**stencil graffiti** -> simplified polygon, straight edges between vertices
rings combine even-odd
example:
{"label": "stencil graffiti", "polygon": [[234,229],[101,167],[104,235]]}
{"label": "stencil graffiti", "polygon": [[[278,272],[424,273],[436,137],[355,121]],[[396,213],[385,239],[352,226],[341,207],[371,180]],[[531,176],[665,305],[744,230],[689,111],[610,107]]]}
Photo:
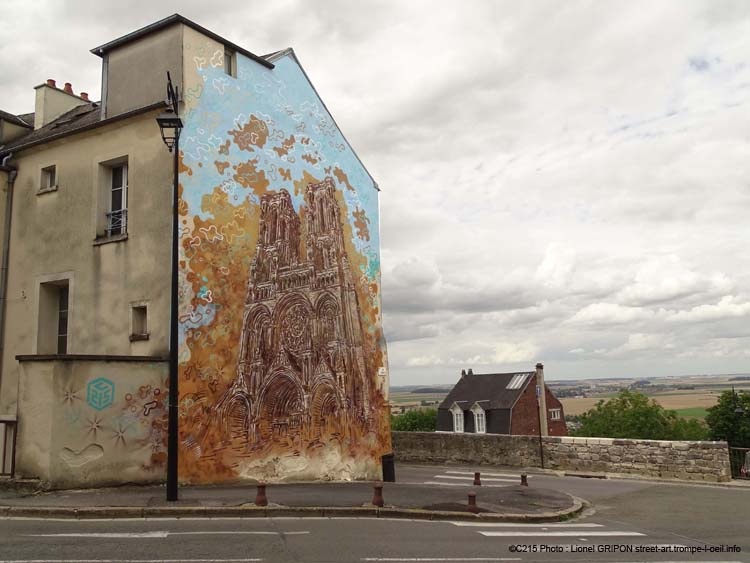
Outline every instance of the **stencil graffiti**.
{"label": "stencil graffiti", "polygon": [[87,404],[97,410],[100,411],[112,405],[114,398],[114,394],[115,386],[113,382],[105,378],[98,378],[89,382],[87,386]]}

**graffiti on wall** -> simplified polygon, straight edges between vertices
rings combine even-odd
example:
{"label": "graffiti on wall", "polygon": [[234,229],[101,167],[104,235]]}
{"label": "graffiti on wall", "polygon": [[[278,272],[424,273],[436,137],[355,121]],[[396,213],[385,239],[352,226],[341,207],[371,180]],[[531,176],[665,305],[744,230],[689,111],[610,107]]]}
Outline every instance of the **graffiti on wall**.
{"label": "graffiti on wall", "polygon": [[387,385],[385,348],[380,319],[379,241],[376,188],[291,56],[281,58],[272,71],[239,56],[237,79],[223,73],[223,57],[213,57],[209,42],[187,42],[195,65],[185,82],[186,99],[180,173],[181,203],[180,418],[181,478],[194,482],[211,482],[240,477],[274,480],[293,478],[378,478],[380,456],[390,448],[386,402]]}
{"label": "graffiti on wall", "polygon": [[140,469],[147,471],[160,471],[166,466],[166,440],[168,428],[167,421],[166,396],[162,390],[167,384],[154,385],[144,382],[134,382],[132,377],[120,377],[117,384],[111,378],[97,377],[89,380],[78,388],[72,381],[65,390],[54,412],[61,423],[55,426],[56,442],[60,443],[59,458],[65,466],[76,469],[86,466],[106,456],[110,460],[120,458],[141,459]]}

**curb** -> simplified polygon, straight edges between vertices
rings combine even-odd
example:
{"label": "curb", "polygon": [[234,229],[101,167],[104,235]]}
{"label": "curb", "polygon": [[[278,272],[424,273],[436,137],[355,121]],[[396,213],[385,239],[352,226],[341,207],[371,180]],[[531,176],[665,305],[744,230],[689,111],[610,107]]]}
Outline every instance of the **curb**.
{"label": "curb", "polygon": [[433,511],[429,510],[388,507],[383,508],[371,507],[296,507],[278,506],[260,507],[253,505],[226,507],[187,506],[165,507],[42,507],[0,506],[0,518],[70,519],[75,520],[100,519],[126,519],[171,518],[214,518],[229,517],[244,518],[307,517],[359,517],[420,520],[431,521],[474,521],[540,523],[570,520],[579,515],[589,503],[573,496],[573,506],[560,511],[534,514],[508,513],[504,514],[490,513],[473,514],[465,512]]}

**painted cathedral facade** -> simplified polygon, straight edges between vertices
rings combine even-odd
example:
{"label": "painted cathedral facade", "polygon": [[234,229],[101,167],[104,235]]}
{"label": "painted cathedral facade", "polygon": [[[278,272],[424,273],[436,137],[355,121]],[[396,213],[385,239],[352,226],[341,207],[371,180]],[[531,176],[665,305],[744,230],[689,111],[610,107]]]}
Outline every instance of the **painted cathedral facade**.
{"label": "painted cathedral facade", "polygon": [[267,57],[273,68],[235,53],[235,77],[225,71],[222,47],[209,38],[185,29],[184,128],[180,141],[181,230],[180,315],[180,477],[187,483],[211,483],[242,479],[267,481],[381,479],[381,456],[390,452],[387,359],[381,321],[378,188],[318,96],[291,49]]}
{"label": "painted cathedral facade", "polygon": [[363,334],[359,305],[344,244],[342,223],[333,180],[329,177],[322,182],[308,184],[305,194],[304,225],[294,208],[288,191],[268,192],[261,197],[258,240],[251,268],[244,311],[236,378],[216,407],[225,438],[244,441],[249,449],[261,449],[274,440],[293,444],[301,441],[321,443],[330,434],[346,436],[353,425],[366,432],[375,418],[371,411],[369,399],[373,391],[368,381],[363,348]]}

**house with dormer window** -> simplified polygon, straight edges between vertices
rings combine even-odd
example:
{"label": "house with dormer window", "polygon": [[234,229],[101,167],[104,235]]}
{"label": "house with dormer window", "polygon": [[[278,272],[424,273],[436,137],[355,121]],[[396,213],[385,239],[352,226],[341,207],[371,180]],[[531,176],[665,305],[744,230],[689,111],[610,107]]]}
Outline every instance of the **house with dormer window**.
{"label": "house with dormer window", "polygon": [[567,435],[562,405],[545,384],[543,364],[537,364],[535,372],[475,374],[472,369],[462,370],[460,379],[438,408],[437,431],[459,433],[533,435],[539,434],[557,436]]}

